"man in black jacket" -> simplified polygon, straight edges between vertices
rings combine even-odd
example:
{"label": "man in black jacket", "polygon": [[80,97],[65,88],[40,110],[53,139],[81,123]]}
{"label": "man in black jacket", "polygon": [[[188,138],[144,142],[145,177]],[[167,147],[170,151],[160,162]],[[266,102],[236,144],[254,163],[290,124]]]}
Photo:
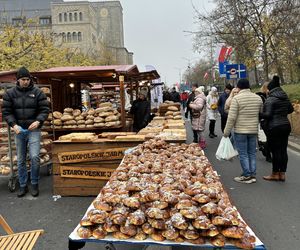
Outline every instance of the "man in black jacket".
{"label": "man in black jacket", "polygon": [[40,150],[40,140],[41,136],[40,129],[43,123],[47,119],[49,112],[49,104],[45,95],[39,88],[35,87],[29,72],[25,67],[21,67],[17,73],[17,82],[15,87],[8,90],[3,97],[3,116],[7,123],[15,131],[15,137],[17,153],[18,175],[19,179],[20,189],[18,193],[18,197],[23,197],[28,191],[27,182],[28,176],[27,174],[26,161],[27,148],[28,146],[31,163],[31,193],[34,197],[39,195],[38,183],[39,179],[40,157],[39,158]]}
{"label": "man in black jacket", "polygon": [[146,127],[149,121],[150,115],[150,104],[148,100],[147,99],[147,93],[145,90],[141,90],[138,95],[138,99],[134,101],[131,108],[130,113],[134,115],[133,130],[134,132],[138,132],[139,131],[143,128]]}

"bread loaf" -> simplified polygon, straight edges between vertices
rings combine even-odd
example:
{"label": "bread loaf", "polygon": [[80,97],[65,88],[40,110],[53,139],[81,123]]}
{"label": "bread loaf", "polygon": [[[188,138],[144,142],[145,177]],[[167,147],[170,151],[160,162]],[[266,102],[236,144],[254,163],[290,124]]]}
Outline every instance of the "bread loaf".
{"label": "bread loaf", "polygon": [[71,108],[65,108],[64,111],[64,113],[67,113],[72,114],[73,113],[73,109]]}
{"label": "bread loaf", "polygon": [[53,117],[56,119],[60,119],[62,117],[62,113],[61,113],[57,111],[56,111],[54,112],[53,113]]}

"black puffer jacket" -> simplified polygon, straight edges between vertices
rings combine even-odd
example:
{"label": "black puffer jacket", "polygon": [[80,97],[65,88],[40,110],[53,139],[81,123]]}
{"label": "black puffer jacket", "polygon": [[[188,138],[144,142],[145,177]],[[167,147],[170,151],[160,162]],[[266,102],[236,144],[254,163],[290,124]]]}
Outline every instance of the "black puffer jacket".
{"label": "black puffer jacket", "polygon": [[276,87],[270,91],[268,96],[265,102],[263,107],[263,111],[261,114],[261,118],[265,119],[265,120],[264,130],[268,130],[267,131],[279,126],[290,125],[287,115],[293,112],[293,107],[291,103],[288,98],[287,94],[283,91],[281,87]]}
{"label": "black puffer jacket", "polygon": [[8,124],[12,127],[16,124],[26,129],[35,121],[40,121],[40,128],[43,123],[47,118],[49,113],[49,103],[46,96],[39,88],[35,87],[32,83],[26,88],[21,88],[17,82],[16,87],[9,89],[5,94],[3,98],[3,116]]}
{"label": "black puffer jacket", "polygon": [[134,120],[133,127],[135,132],[136,132],[147,126],[150,116],[150,105],[149,101],[145,100],[138,99],[134,101],[131,108],[130,113],[134,115]]}

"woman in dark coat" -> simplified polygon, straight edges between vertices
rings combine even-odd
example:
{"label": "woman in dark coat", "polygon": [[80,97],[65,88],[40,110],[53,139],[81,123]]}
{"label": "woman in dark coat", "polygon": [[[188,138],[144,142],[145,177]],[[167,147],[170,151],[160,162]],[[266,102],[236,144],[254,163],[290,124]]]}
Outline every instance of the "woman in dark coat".
{"label": "woman in dark coat", "polygon": [[138,99],[133,102],[130,112],[134,117],[133,127],[133,131],[136,132],[140,131],[142,128],[146,127],[149,121],[150,115],[150,104],[148,100],[147,99],[147,93],[145,90],[141,90],[138,95]]}
{"label": "woman in dark coat", "polygon": [[269,94],[263,107],[263,111],[261,116],[264,120],[264,130],[266,134],[268,143],[270,147],[272,155],[273,156],[272,161],[273,171],[271,175],[262,177],[266,180],[271,181],[285,181],[285,175],[287,167],[288,159],[287,149],[288,143],[288,138],[291,131],[291,126],[287,116],[293,112],[293,107],[291,103],[288,98],[287,94],[283,91],[280,85],[278,76],[274,76],[272,81],[268,85]]}

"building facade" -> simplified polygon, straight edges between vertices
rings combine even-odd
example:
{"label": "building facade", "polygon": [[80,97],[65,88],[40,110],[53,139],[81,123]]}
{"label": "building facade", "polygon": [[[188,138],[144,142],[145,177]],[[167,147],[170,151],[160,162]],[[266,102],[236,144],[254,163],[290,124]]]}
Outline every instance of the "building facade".
{"label": "building facade", "polygon": [[106,64],[133,64],[133,53],[128,51],[124,44],[123,17],[123,10],[119,1],[88,2],[89,1],[71,2],[65,2],[61,0],[0,0],[0,23],[2,28],[4,24],[19,25],[26,22],[26,20],[35,20],[31,26],[32,29],[38,29],[39,31],[48,33],[54,36],[54,42],[57,47],[70,48],[75,51],[83,53],[96,58],[98,57],[106,60]]}

